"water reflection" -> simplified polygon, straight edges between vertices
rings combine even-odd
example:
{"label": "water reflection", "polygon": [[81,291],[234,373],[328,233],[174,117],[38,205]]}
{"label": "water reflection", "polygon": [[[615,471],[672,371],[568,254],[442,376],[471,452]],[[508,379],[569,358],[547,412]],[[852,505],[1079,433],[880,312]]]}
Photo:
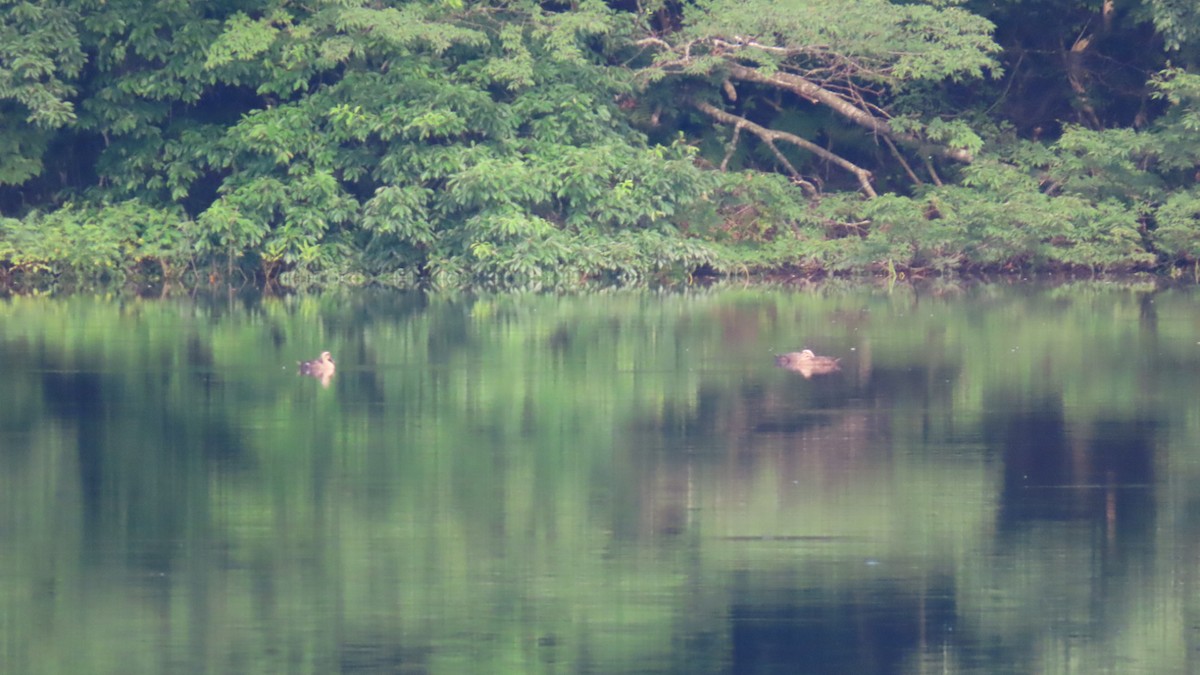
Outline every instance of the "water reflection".
{"label": "water reflection", "polygon": [[872,673],[921,672],[921,655],[931,656],[928,670],[943,671],[942,665],[952,665],[956,670],[967,664],[949,662],[939,654],[946,646],[968,642],[976,637],[960,632],[954,604],[954,580],[947,578],[930,579],[918,589],[883,578],[851,588],[797,589],[794,579],[775,579],[765,585],[748,572],[734,574],[733,587],[736,600],[731,610],[733,662],[739,672],[828,672],[832,667],[841,672]]}
{"label": "water reflection", "polygon": [[[1200,423],[1194,377],[1200,356],[1200,312],[1188,292],[1081,285],[1037,290],[991,287],[939,293],[871,290],[627,292],[576,298],[542,296],[444,297],[366,293],[324,297],[137,300],[11,298],[0,306],[0,358],[15,365],[0,399],[0,563],[3,672],[958,672],[1189,672],[1200,658],[1200,595],[1195,587],[1200,521],[1200,461],[1193,449]],[[800,343],[842,358],[837,371],[819,375],[776,368],[774,355]],[[337,377],[298,378],[295,363],[325,349],[337,355]]]}

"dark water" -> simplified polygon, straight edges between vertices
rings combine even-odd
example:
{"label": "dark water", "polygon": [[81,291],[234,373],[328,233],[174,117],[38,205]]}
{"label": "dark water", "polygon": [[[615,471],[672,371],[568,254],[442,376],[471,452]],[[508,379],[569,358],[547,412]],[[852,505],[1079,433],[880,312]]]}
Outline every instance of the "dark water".
{"label": "dark water", "polygon": [[[9,299],[0,308],[0,579],[0,672],[28,673],[1195,673],[1200,665],[1200,297],[1193,292],[1083,284],[1057,288],[711,290],[686,293],[619,292],[585,297],[513,296],[475,298],[363,293],[280,299]],[[804,348],[841,358],[841,372],[810,378],[774,367],[773,353]],[[295,362],[332,351],[339,371],[327,384],[295,374]]]}

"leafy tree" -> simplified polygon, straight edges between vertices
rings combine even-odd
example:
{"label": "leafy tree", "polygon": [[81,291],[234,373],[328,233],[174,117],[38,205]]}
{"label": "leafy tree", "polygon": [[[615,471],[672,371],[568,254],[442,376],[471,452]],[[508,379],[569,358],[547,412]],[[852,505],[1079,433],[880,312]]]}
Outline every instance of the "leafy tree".
{"label": "leafy tree", "polygon": [[[717,122],[751,134],[770,150],[777,163],[797,182],[814,195],[818,189],[781,147],[784,143],[850,174],[865,195],[876,196],[871,170],[806,136],[770,126],[772,118],[782,119],[788,109],[814,105],[834,117],[825,124],[848,124],[858,127],[865,137],[882,139],[900,165],[909,166],[895,144],[910,148],[921,156],[933,155],[968,162],[980,147],[980,137],[963,126],[936,134],[917,118],[896,119],[895,105],[902,95],[919,91],[924,84],[980,78],[995,70],[997,46],[990,40],[991,23],[958,8],[871,0],[850,3],[819,0],[793,0],[789,2],[731,2],[727,0],[706,0],[684,6],[678,30],[661,31],[638,42],[655,53],[643,70],[644,80],[691,91],[687,103]],[[767,99],[788,95],[784,103],[766,104]],[[681,79],[701,85],[684,88]],[[727,104],[715,97],[722,90]],[[778,114],[762,111],[770,105]]]}
{"label": "leafy tree", "polygon": [[42,171],[44,154],[56,130],[76,121],[76,112],[71,98],[76,92],[73,81],[83,68],[84,58],[77,29],[77,14],[69,7],[57,2],[32,2],[6,0],[0,3],[0,185],[19,185]]}
{"label": "leafy tree", "polygon": [[[305,12],[281,2],[227,14],[223,21],[173,12],[160,16],[156,33],[181,31],[188,37],[153,46],[161,61],[128,71],[129,60],[114,64],[93,111],[93,125],[111,141],[100,166],[121,197],[152,196],[196,207],[201,253],[236,258],[251,252],[268,276],[281,268],[328,269],[357,249],[356,264],[377,272],[401,266],[458,278],[527,283],[552,272],[562,278],[594,275],[631,263],[606,236],[629,228],[667,233],[711,182],[692,163],[686,146],[653,148],[620,117],[613,95],[627,87],[586,45],[615,31],[619,18],[599,2],[586,2],[570,12],[549,12],[536,3],[411,3],[385,8],[373,3],[317,3]],[[637,240],[659,248],[640,258],[641,271],[704,262],[705,251],[654,238]],[[221,123],[217,97],[243,100],[250,109],[231,123]]]}
{"label": "leafy tree", "polygon": [[227,0],[218,3],[58,0],[51,2],[0,2],[0,206],[0,266],[9,271],[115,278],[131,271],[223,277],[242,272],[304,284],[370,277],[446,285],[559,286],[588,281],[683,277],[699,269],[725,273],[784,267],[807,272],[873,269],[915,272],[1036,265],[1120,269],[1197,263],[1196,157],[1192,147],[1197,38],[1192,5],[1165,0],[921,1],[856,0],[572,2],[505,1]]}

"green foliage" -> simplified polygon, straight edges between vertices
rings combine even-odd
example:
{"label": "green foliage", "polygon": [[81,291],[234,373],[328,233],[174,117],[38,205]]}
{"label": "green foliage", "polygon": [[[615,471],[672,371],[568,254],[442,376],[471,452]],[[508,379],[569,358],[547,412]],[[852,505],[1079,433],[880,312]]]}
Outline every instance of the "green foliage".
{"label": "green foliage", "polygon": [[[930,271],[1036,265],[1123,269],[1193,261],[1200,78],[1191,67],[1196,41],[1185,24],[1193,11],[1155,0],[1127,3],[1112,12],[1082,0],[1023,2],[834,0],[653,2],[632,11],[598,0],[573,3],[341,0],[300,4],[276,0],[211,3],[58,0],[50,3],[0,1],[0,192],[8,269],[61,269],[87,276],[98,270],[137,268],[139,257],[176,269],[182,262],[270,278],[291,271],[310,278],[390,278],[412,283],[566,286],[590,279],[683,278],[701,268],[726,273],[782,267],[815,271],[910,268]],[[180,238],[142,255],[116,214],[124,208],[132,221],[184,223]],[[1101,56],[1122,64],[1102,97],[1093,66]],[[865,202],[843,187],[881,196]],[[1161,68],[1148,84],[1129,79]],[[1163,68],[1168,49],[1179,64]]]}
{"label": "green foliage", "polygon": [[1200,191],[1193,189],[1173,193],[1153,214],[1158,227],[1154,232],[1154,239],[1158,247],[1174,261],[1200,262]]}
{"label": "green foliage", "polygon": [[[959,110],[941,104],[949,99],[947,90],[959,83],[1000,74],[999,47],[992,39],[993,26],[987,19],[946,3],[893,3],[886,0],[755,2],[706,1],[684,5],[680,17],[681,27],[638,42],[656,49],[640,72],[656,107],[692,107],[722,124],[740,127],[724,154],[706,156],[723,167],[752,155],[754,168],[783,171],[811,186],[815,175],[827,176],[831,167],[843,173],[830,188],[852,187],[872,195],[891,187],[890,182],[916,177],[909,164],[928,160],[932,154],[967,162],[982,146],[981,135],[963,120],[951,119]],[[737,143],[753,144],[753,153],[738,154]],[[724,96],[717,107],[716,86]],[[882,160],[888,150],[897,161]],[[880,143],[891,146],[881,153]]]}
{"label": "green foliage", "polygon": [[69,203],[49,214],[33,213],[23,219],[5,219],[0,222],[0,263],[6,275],[21,274],[49,275],[84,281],[121,279],[147,262],[156,265],[158,273],[165,277],[175,275],[190,262],[196,235],[195,225],[174,211],[154,208],[134,200],[115,204],[98,206],[77,206]]}
{"label": "green foliage", "polygon": [[807,230],[810,236],[821,236],[819,229],[821,221],[801,191],[783,176],[749,171],[718,174],[720,181],[713,188],[712,212],[690,223],[693,230],[704,234],[709,238],[737,242],[762,242],[782,237],[786,238],[787,233]]}
{"label": "green foliage", "polygon": [[1058,141],[1052,145],[1053,159],[1046,168],[1046,180],[1052,183],[1052,189],[1061,190],[1096,201],[1115,199],[1128,203],[1158,199],[1162,193],[1162,179],[1149,170],[1153,158],[1160,154],[1161,138],[1129,129],[1118,129],[1099,132],[1076,127],[1068,127]]}
{"label": "green foliage", "polygon": [[874,265],[889,267],[921,267],[932,266],[942,271],[947,267],[955,267],[954,253],[965,243],[963,235],[969,221],[957,214],[951,217],[933,217],[927,204],[921,201],[895,195],[884,195],[864,205],[860,215],[871,224],[864,237],[852,239],[856,245],[847,246],[845,253],[834,263],[836,267],[861,267]]}
{"label": "green foliage", "polygon": [[530,220],[514,213],[497,212],[479,215],[469,220],[466,226],[478,235],[467,247],[467,255],[435,252],[428,264],[435,287],[449,288],[467,284],[479,284],[491,288],[567,289],[580,288],[589,281],[636,283],[658,280],[683,281],[694,269],[716,263],[715,248],[681,237],[677,233],[648,230],[621,231],[607,236],[590,230],[575,234],[565,233],[546,221]]}
{"label": "green foliage", "polygon": [[1175,51],[1189,49],[1194,52],[1200,45],[1200,6],[1186,0],[1146,0],[1143,11],[1148,11],[1156,28],[1163,38],[1168,49]]}
{"label": "green foliage", "polygon": [[27,122],[45,128],[61,127],[75,120],[74,106],[69,99],[76,92],[71,82],[80,72],[85,61],[76,27],[77,15],[63,3],[36,3],[19,0],[4,0],[0,5],[0,63],[0,100],[16,101],[25,108]]}
{"label": "green foliage", "polygon": [[835,241],[824,260],[830,269],[904,269],[943,273],[969,268],[1038,267],[1050,266],[1099,270],[1125,270],[1154,264],[1154,255],[1146,250],[1142,235],[1143,215],[1138,202],[1124,202],[1112,197],[1098,198],[1083,191],[1048,194],[1035,175],[1008,164],[982,160],[965,169],[963,184],[928,188],[912,198],[893,194],[864,202],[850,200],[830,201],[822,206],[832,222],[860,222],[860,227],[845,230],[848,237]]}
{"label": "green foliage", "polygon": [[783,3],[771,0],[702,0],[684,10],[685,30],[678,39],[695,40],[716,37],[726,41],[721,53],[769,66],[791,58],[804,69],[835,68],[850,78],[887,81],[979,77],[997,65],[993,56],[998,49],[989,36],[993,27],[986,19],[957,8],[940,8],[919,4],[898,4],[883,0],[860,0],[852,3],[829,0],[789,0]]}
{"label": "green foliage", "polygon": [[1153,129],[1160,142],[1158,158],[1165,169],[1186,170],[1193,169],[1200,160],[1200,152],[1192,140],[1200,130],[1200,74],[1192,73],[1179,68],[1169,68],[1153,76],[1151,81],[1153,97],[1170,105],[1162,117],[1155,122]]}
{"label": "green foliage", "polygon": [[19,185],[42,171],[44,154],[51,138],[51,131],[73,123],[77,118],[72,99],[76,92],[74,81],[84,65],[84,56],[76,25],[78,15],[64,3],[5,0],[0,3],[0,185]]}
{"label": "green foliage", "polygon": [[979,132],[974,129],[971,125],[961,120],[945,120],[937,117],[924,125],[910,124],[907,129],[901,122],[901,118],[897,118],[892,121],[893,126],[899,126],[904,130],[921,133],[932,142],[952,148],[962,149],[975,156],[984,148],[984,141]]}
{"label": "green foliage", "polygon": [[[487,25],[493,19],[468,12],[461,16],[435,6],[388,10],[329,8],[306,24],[313,28],[312,39],[345,39],[356,45],[346,53],[367,63],[387,60],[386,68],[353,70],[300,98],[246,115],[231,127],[210,161],[227,172],[219,198],[198,221],[211,231],[209,250],[239,255],[266,246],[265,258],[293,264],[313,262],[311,251],[333,229],[357,230],[369,266],[382,272],[386,264],[490,283],[526,283],[549,275],[569,279],[580,273],[562,262],[594,255],[615,266],[618,258],[601,252],[625,249],[594,244],[627,228],[657,228],[680,216],[705,188],[705,176],[691,164],[686,146],[651,148],[619,119],[612,101],[618,82],[583,56],[577,40],[609,31],[611,15],[600,3],[587,3],[576,12],[548,15],[524,6],[528,23],[498,23],[495,42],[469,26]],[[256,27],[247,38],[245,18],[238,18],[225,33],[236,48],[209,51],[218,66],[233,53],[271,53],[261,42],[268,32]],[[603,270],[604,264],[578,264],[579,269]],[[533,71],[531,57],[544,64]]]}
{"label": "green foliage", "polygon": [[466,278],[489,282],[575,276],[576,270],[558,270],[563,260],[593,258],[577,266],[600,273],[623,260],[640,266],[629,274],[647,273],[642,260],[675,260],[649,251],[640,259],[620,256],[628,242],[602,243],[627,228],[657,230],[688,213],[709,182],[691,162],[687,146],[652,148],[621,120],[613,100],[622,82],[596,61],[583,42],[612,32],[615,15],[601,2],[587,2],[570,12],[545,12],[535,4],[507,4],[500,13],[448,3],[411,3],[396,9],[352,2],[320,5],[310,14],[292,14],[285,6],[228,15],[218,37],[185,58],[201,60],[194,81],[254,88],[257,96],[282,98],[246,113],[223,130],[171,122],[165,137],[142,134],[142,122],[111,120],[122,161],[101,164],[127,195],[157,194],[188,204],[204,174],[221,176],[216,198],[197,213],[199,255],[261,263],[268,275],[281,264],[313,272],[330,261],[320,242],[336,233],[343,245],[363,249],[355,257],[378,274],[394,270],[461,270]]}
{"label": "green foliage", "polygon": [[239,11],[226,21],[224,29],[218,39],[209,48],[204,65],[208,69],[216,68],[238,60],[247,61],[262,54],[271,48],[279,35],[280,26],[287,27],[291,25],[290,17],[282,12],[272,17],[255,20]]}
{"label": "green foliage", "polygon": [[43,158],[52,137],[47,131],[27,124],[10,116],[0,115],[0,185],[19,185],[42,172],[44,167]]}

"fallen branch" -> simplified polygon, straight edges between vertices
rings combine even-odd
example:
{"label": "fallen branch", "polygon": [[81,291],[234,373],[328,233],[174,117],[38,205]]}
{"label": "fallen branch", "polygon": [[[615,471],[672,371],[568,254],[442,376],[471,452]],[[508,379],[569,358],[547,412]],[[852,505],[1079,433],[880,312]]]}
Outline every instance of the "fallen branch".
{"label": "fallen branch", "polygon": [[[699,110],[720,122],[733,125],[738,128],[747,130],[757,136],[772,149],[778,152],[774,147],[774,141],[785,141],[813,153],[819,157],[840,167],[854,175],[858,180],[861,189],[868,197],[875,198],[877,194],[871,184],[871,173],[865,169],[836,154],[797,135],[764,127],[742,117],[724,111],[706,102],[696,101],[692,104]],[[786,162],[784,167],[791,167]]]}
{"label": "fallen branch", "polygon": [[797,94],[816,104],[825,105],[841,116],[873,132],[913,148],[925,156],[935,155],[966,163],[973,162],[973,155],[965,149],[950,148],[926,142],[915,136],[894,131],[887,122],[857,107],[838,94],[798,75],[777,71],[767,75],[758,70],[737,64],[730,64],[730,74],[738,79],[782,88]]}

